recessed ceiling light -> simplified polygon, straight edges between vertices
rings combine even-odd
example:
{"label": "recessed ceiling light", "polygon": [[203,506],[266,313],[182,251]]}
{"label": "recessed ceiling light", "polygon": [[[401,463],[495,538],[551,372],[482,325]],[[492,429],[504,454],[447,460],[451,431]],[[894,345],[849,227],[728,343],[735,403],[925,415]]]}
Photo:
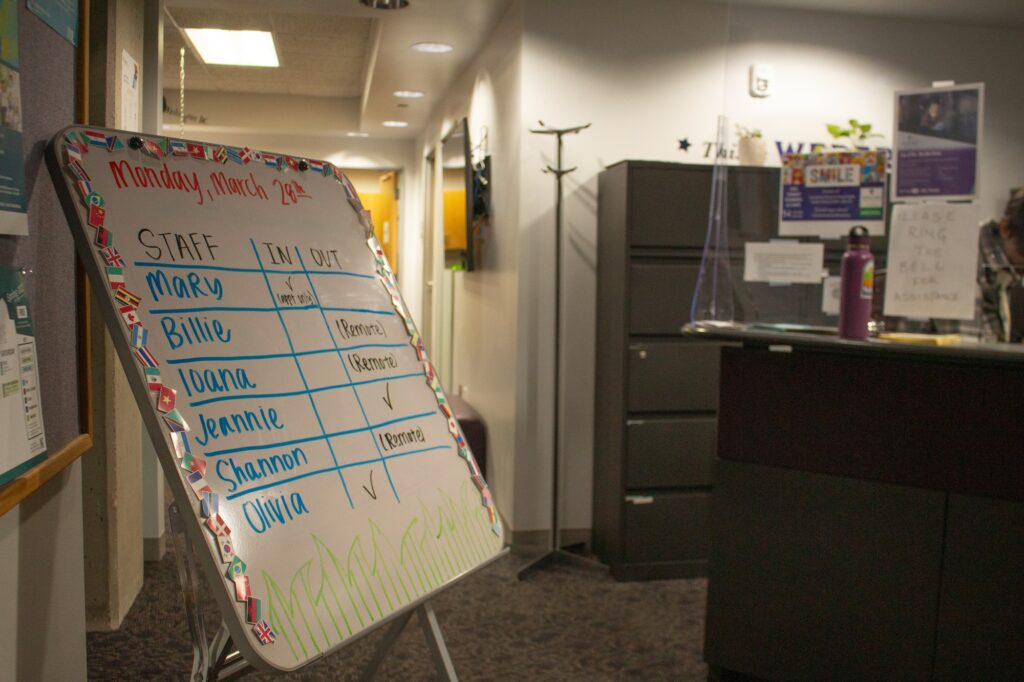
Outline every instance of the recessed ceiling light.
{"label": "recessed ceiling light", "polygon": [[412,45],[412,49],[420,52],[431,53],[447,53],[453,51],[453,46],[449,44],[436,42],[419,42]]}
{"label": "recessed ceiling light", "polygon": [[408,126],[408,123],[406,121],[390,120],[388,121],[383,121],[381,125],[385,127],[398,128],[403,128]]}
{"label": "recessed ceiling light", "polygon": [[364,138],[369,137],[369,133],[364,132],[360,131],[351,131],[346,133],[347,137]]}
{"label": "recessed ceiling light", "polygon": [[425,94],[423,91],[411,90],[399,90],[394,92],[393,91],[393,96],[400,98],[414,99],[415,98],[421,98],[425,96]]}
{"label": "recessed ceiling light", "polygon": [[279,62],[271,32],[246,30],[242,31],[204,28],[184,28],[185,32],[205,64],[268,67],[279,67]]}
{"label": "recessed ceiling light", "polygon": [[406,8],[410,2],[407,0],[361,0],[362,4],[374,9],[390,10]]}

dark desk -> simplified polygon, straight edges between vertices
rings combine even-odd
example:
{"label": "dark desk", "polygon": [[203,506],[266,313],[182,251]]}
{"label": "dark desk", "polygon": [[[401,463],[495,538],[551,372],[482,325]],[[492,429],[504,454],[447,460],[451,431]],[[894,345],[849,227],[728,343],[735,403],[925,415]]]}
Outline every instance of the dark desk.
{"label": "dark desk", "polygon": [[711,536],[705,656],[711,667],[771,679],[1000,679],[1024,677],[1024,347],[932,347],[849,341],[809,335],[719,328],[690,330],[694,335],[743,344],[722,350],[718,445],[711,516]]}

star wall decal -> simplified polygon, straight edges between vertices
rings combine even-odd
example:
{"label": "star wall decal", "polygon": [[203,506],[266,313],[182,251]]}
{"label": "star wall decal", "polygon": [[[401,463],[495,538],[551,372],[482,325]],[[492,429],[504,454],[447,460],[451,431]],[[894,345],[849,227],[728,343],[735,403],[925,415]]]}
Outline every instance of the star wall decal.
{"label": "star wall decal", "polygon": [[679,140],[679,149],[683,150],[684,152],[688,152],[689,148],[690,148],[691,144],[687,138],[682,138],[684,139]]}

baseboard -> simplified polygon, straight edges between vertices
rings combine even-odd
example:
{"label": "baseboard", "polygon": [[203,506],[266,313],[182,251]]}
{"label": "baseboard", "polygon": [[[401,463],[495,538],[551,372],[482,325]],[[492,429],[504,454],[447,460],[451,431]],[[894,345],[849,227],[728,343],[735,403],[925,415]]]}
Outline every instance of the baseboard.
{"label": "baseboard", "polygon": [[152,538],[143,538],[143,555],[144,561],[148,562],[161,561],[167,553],[167,536],[165,534],[158,537]]}
{"label": "baseboard", "polygon": [[[511,532],[511,550],[513,554],[522,555],[532,555],[549,548],[551,541],[551,534],[549,530],[523,530]],[[583,545],[586,551],[591,550],[591,537],[592,533],[590,528],[561,529],[561,543],[563,547],[578,545]]]}

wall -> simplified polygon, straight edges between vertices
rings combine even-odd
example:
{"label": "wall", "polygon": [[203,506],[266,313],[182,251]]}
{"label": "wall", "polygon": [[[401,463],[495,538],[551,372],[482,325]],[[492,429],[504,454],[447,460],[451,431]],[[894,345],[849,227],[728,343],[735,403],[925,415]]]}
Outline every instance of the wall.
{"label": "wall", "polygon": [[[554,161],[554,139],[526,132],[538,119],[557,128],[591,122],[593,127],[566,139],[564,165],[578,169],[565,178],[562,445],[565,488],[564,528],[589,528],[591,521],[592,447],[595,325],[597,174],[606,166],[627,158],[710,164],[703,143],[713,140],[717,115],[727,113],[734,122],[762,129],[769,140],[824,141],[826,124],[854,117],[869,120],[891,141],[893,90],[927,86],[935,80],[987,81],[987,125],[982,158],[982,212],[997,213],[1009,186],[1023,184],[1021,135],[1014,129],[1024,102],[1015,52],[1024,31],[805,11],[760,9],[682,0],[650,0],[641,5],[610,0],[524,0],[505,18],[483,53],[449,94],[422,146],[424,153],[436,143],[438,133],[461,113],[487,112],[491,141],[502,139],[507,147],[491,144],[496,163],[508,164],[495,187],[495,199],[507,202],[510,191],[519,193],[514,201],[496,206],[496,240],[517,239],[514,258],[495,246],[490,271],[460,275],[456,285],[456,371],[452,387],[469,386],[467,397],[488,419],[498,466],[490,481],[500,491],[499,502],[517,533],[550,526],[554,281],[554,180],[540,170]],[[747,65],[755,62],[775,65],[778,94],[765,101],[747,97]],[[515,87],[489,87],[490,98],[478,97],[473,87],[478,79],[494,79],[495,66],[503,60],[515,64]],[[491,344],[513,332],[514,371]],[[678,148],[678,140],[687,137],[694,145],[687,153]],[[488,318],[499,327],[482,328],[474,321]],[[514,500],[508,500],[510,473]]]}
{"label": "wall", "polygon": [[[464,397],[479,411],[489,428],[488,480],[504,518],[514,528],[519,526],[515,472],[518,431],[523,426],[517,423],[519,391],[523,371],[517,358],[519,338],[517,320],[521,312],[519,285],[520,234],[519,230],[520,176],[521,4],[514,2],[481,52],[464,73],[460,75],[428,123],[418,145],[421,160],[432,150],[440,156],[440,140],[462,116],[468,117],[471,142],[476,145],[485,129],[492,161],[493,214],[491,230],[482,249],[482,262],[479,271],[454,273],[454,339],[452,381],[445,389],[455,393],[460,387]],[[426,231],[422,238],[435,240],[434,283],[442,282],[440,263],[444,257],[439,234]],[[416,254],[422,254],[422,241],[415,245]],[[405,262],[414,259],[407,246]],[[441,219],[439,201],[434,222]],[[434,187],[441,187],[440,174]],[[422,214],[422,202],[415,210]],[[439,296],[442,287],[434,286]]]}
{"label": "wall", "polygon": [[[0,264],[32,267],[29,290],[36,328],[46,436],[50,453],[60,449],[79,433],[77,393],[73,385],[76,369],[74,250],[71,238],[43,161],[43,149],[50,136],[73,121],[75,49],[18,2],[13,4],[18,12],[26,183],[29,196],[29,237],[0,236]],[[81,464],[76,462],[0,519],[0,661],[0,680],[84,680],[86,676]]]}

